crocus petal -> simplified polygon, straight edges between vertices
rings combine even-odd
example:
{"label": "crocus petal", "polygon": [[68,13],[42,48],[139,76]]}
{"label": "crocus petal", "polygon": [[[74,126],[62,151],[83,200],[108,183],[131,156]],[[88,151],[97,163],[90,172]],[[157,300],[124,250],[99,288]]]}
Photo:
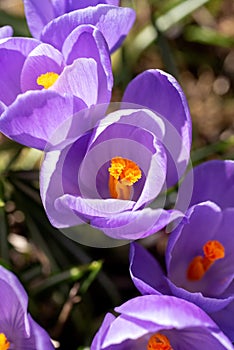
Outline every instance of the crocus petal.
{"label": "crocus petal", "polygon": [[107,4],[117,6],[119,5],[119,0],[79,0],[79,2],[76,0],[70,0],[69,2],[65,0],[51,0],[52,4],[53,2],[54,12],[56,13],[56,17],[60,16],[64,14],[75,10],[82,9],[86,8],[90,6],[95,6],[99,4]]}
{"label": "crocus petal", "polygon": [[170,288],[169,289],[165,275],[160,265],[155,258],[154,258],[140,245],[135,243],[131,243],[130,248],[130,274],[133,282],[142,295],[151,294],[158,294],[171,295]]}
{"label": "crocus petal", "polygon": [[157,232],[161,229],[166,226],[171,222],[183,216],[181,212],[170,210],[157,209],[145,208],[146,209],[129,212],[126,212],[113,216],[101,218],[95,218],[91,221],[91,225],[96,228],[100,229],[107,235],[113,238],[117,239],[121,239],[134,240],[146,237],[153,234]]}
{"label": "crocus petal", "polygon": [[[70,12],[75,10],[85,8],[89,6],[95,6],[99,4],[107,4],[117,6],[119,5],[119,0],[81,0],[78,3],[77,0],[71,0],[67,5],[66,12]],[[56,2],[60,1],[62,0],[52,0]]]}
{"label": "crocus petal", "polygon": [[[29,334],[29,323],[27,317],[28,298],[26,293],[24,289],[17,278],[9,271],[0,266],[0,285],[1,283],[0,294],[1,306],[0,321],[2,332],[6,331],[3,326],[5,321],[6,323],[20,325],[23,321],[23,326]],[[10,307],[19,311],[16,313],[10,312]]]}
{"label": "crocus petal", "polygon": [[84,223],[84,221],[77,216],[68,208],[64,208],[62,213],[55,209],[55,199],[64,194],[63,184],[61,176],[61,166],[64,162],[64,154],[58,151],[53,151],[46,153],[44,161],[41,168],[40,177],[40,190],[42,201],[46,211],[48,217],[53,226],[58,227],[65,227],[69,223],[70,226],[72,226]]}
{"label": "crocus petal", "polygon": [[73,30],[70,34],[65,41],[62,49],[67,65],[72,64],[73,61],[78,58],[93,58],[97,64],[98,80],[98,103],[109,103],[113,84],[113,80],[110,57],[108,47],[104,38],[100,31],[96,28],[92,26],[88,25],[81,25]]}
{"label": "crocus petal", "polygon": [[59,198],[55,201],[55,205],[56,209],[62,213],[64,207],[70,208],[70,210],[77,212],[81,216],[89,218],[102,216],[105,215],[109,215],[113,214],[118,215],[121,211],[126,210],[131,210],[135,202],[130,201],[111,199],[101,200],[103,199],[89,199],[78,197],[72,196],[67,194]]}
{"label": "crocus petal", "polygon": [[33,50],[30,53],[26,59],[23,66],[21,76],[21,86],[22,92],[29,90],[36,90],[44,88],[38,85],[37,78],[42,74],[50,72],[60,74],[62,70],[63,66],[63,57],[61,53],[50,45],[46,44],[40,44]]}
{"label": "crocus petal", "polygon": [[191,142],[191,120],[186,98],[180,86],[173,76],[159,70],[148,70],[139,75],[128,84],[123,97],[123,102],[128,103],[134,103],[151,109],[163,118],[166,123],[166,134],[164,135],[163,142],[164,146],[168,149],[168,170],[167,181],[169,186],[173,185],[184,172],[189,160],[189,154]]}
{"label": "crocus petal", "polygon": [[88,107],[94,104],[98,103],[98,80],[97,63],[92,59],[84,58],[80,58],[75,61],[71,66],[66,66],[62,73],[57,80],[51,87],[50,89],[55,91],[61,94],[69,93],[74,95],[78,97],[84,101]]}
{"label": "crocus petal", "polygon": [[24,58],[20,52],[14,51],[10,51],[6,49],[0,49],[0,54],[1,60],[0,69],[1,83],[0,98],[6,105],[10,105],[15,99],[17,95],[21,92],[20,81],[20,74],[24,60]]}
{"label": "crocus petal", "polygon": [[0,28],[0,39],[10,37],[12,37],[13,33],[13,28],[10,26],[7,25]]}
{"label": "crocus petal", "polygon": [[31,327],[31,331],[34,337],[34,342],[35,350],[54,350],[54,346],[53,346],[51,341],[46,331],[35,322],[29,315],[30,323]]}
{"label": "crocus petal", "polygon": [[24,2],[24,10],[27,21],[27,23],[31,33],[34,37],[39,39],[40,37],[41,32],[45,25],[55,17],[54,10],[53,6],[51,1],[45,0],[40,0],[38,3],[38,0],[23,0]]}
{"label": "crocus petal", "polygon": [[216,312],[223,309],[227,306],[232,302],[233,302],[234,296],[232,296],[225,298],[217,298],[204,296],[201,292],[194,292],[192,293],[183,288],[178,287],[168,279],[167,278],[167,282],[170,288],[171,292],[171,294],[177,297],[188,301],[198,306],[203,310],[209,314]]}
{"label": "crocus petal", "polygon": [[0,117],[1,115],[5,110],[7,107],[4,103],[0,101]]}
{"label": "crocus petal", "polygon": [[177,130],[181,134],[183,141],[187,148],[189,148],[191,143],[191,120],[187,101],[183,91],[179,84],[173,76],[160,70],[152,69],[142,73],[130,82],[125,91],[123,99],[123,102],[138,104],[149,108],[168,120]]}
{"label": "crocus petal", "polygon": [[96,26],[101,31],[107,42],[110,51],[114,51],[122,42],[132,26],[135,19],[135,14],[133,10],[129,8],[123,8],[107,5],[98,5],[95,7],[90,7],[72,12],[64,15],[50,22],[44,29],[41,35],[41,41],[49,43],[58,49],[61,50],[63,44],[68,35],[78,26],[82,24],[90,24]]}
{"label": "crocus petal", "polygon": [[[189,327],[211,327],[217,328],[212,320],[199,308],[197,306],[182,299],[170,296],[158,295],[149,295],[145,296],[140,296],[128,301],[122,305],[115,308],[115,311],[125,316],[139,320],[144,321],[149,321],[153,323],[164,328],[172,328],[181,329]],[[158,304],[156,308],[152,308],[153,303]],[[189,313],[189,318],[188,315],[188,308],[190,308]]]}
{"label": "crocus petal", "polygon": [[26,57],[38,44],[37,40],[26,38],[10,38],[6,39],[2,39],[0,42],[0,81],[1,85],[0,94],[0,99],[4,104],[9,105],[14,101],[17,95],[21,92],[20,79],[21,71]]}
{"label": "crocus petal", "polygon": [[234,305],[234,301],[225,308],[217,312],[213,313],[210,315],[212,318],[226,335],[227,335],[232,342],[234,342],[234,336],[233,321]]}
{"label": "crocus petal", "polygon": [[228,160],[211,160],[200,165],[196,167],[187,174],[180,188],[179,192],[178,203],[177,208],[182,208],[187,198],[187,194],[191,187],[193,188],[192,197],[190,201],[190,206],[205,201],[209,200],[214,202],[218,204],[221,208],[234,207],[234,161]]}
{"label": "crocus petal", "polygon": [[102,326],[96,334],[92,342],[91,349],[92,350],[101,349],[101,346],[103,342],[103,340],[108,329],[111,324],[115,318],[111,313],[108,313],[105,317],[103,321]]}
{"label": "crocus petal", "polygon": [[[42,90],[40,91],[29,91],[24,94],[18,96],[16,100],[0,117],[0,131],[10,138],[29,147],[44,149],[59,125],[78,111],[86,106],[82,101],[71,96],[62,96],[52,91]],[[61,138],[67,136],[62,133],[60,136]]]}

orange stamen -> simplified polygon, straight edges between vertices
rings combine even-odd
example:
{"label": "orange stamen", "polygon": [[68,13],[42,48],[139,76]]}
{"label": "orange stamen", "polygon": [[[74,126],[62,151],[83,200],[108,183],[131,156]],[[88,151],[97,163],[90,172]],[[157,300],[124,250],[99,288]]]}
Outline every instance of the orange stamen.
{"label": "orange stamen", "polygon": [[197,281],[201,279],[209,268],[213,265],[215,261],[224,258],[225,254],[225,250],[223,246],[219,241],[215,240],[211,241],[208,241],[203,247],[204,257],[200,256],[198,256],[194,257],[192,261],[190,263],[187,272],[187,278],[192,281]]}
{"label": "orange stamen", "polygon": [[157,334],[152,335],[149,340],[147,346],[147,350],[173,350],[170,343],[169,339],[164,335],[160,333],[155,333]]}
{"label": "orange stamen", "polygon": [[209,241],[203,246],[203,250],[204,254],[209,260],[214,261],[221,259],[225,256],[225,251],[223,246],[219,241],[215,240],[211,241]]}
{"label": "orange stamen", "polygon": [[10,344],[8,340],[7,339],[7,338],[4,333],[0,333],[0,350],[8,350],[10,348]]}
{"label": "orange stamen", "polygon": [[110,174],[109,181],[109,189],[111,197],[114,198],[128,200],[131,198],[132,189],[132,185],[138,181],[141,177],[141,171],[136,163],[128,159],[120,157],[116,157],[111,159],[111,165],[108,169]]}

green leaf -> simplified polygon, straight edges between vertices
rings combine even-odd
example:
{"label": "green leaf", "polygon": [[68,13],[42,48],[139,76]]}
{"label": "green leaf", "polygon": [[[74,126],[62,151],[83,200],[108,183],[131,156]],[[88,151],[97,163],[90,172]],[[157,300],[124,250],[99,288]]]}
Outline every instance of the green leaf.
{"label": "green leaf", "polygon": [[185,39],[192,42],[196,42],[208,45],[212,45],[216,46],[225,47],[229,48],[234,46],[234,38],[229,36],[224,35],[220,33],[213,29],[206,27],[201,27],[193,25],[189,25],[185,30],[184,33]]}
{"label": "green leaf", "polygon": [[211,156],[215,154],[225,155],[225,154],[228,150],[229,149],[234,146],[234,135],[227,140],[223,141],[219,141],[198,149],[192,151],[191,154],[191,159],[193,164],[196,163],[198,163],[207,159],[207,157]]}
{"label": "green leaf", "polygon": [[4,187],[4,185],[2,181],[0,179],[0,256],[3,261],[8,264],[9,264],[10,259],[9,258],[8,236],[8,223],[6,214],[5,209]]}
{"label": "green leaf", "polygon": [[88,274],[80,289],[80,294],[84,294],[86,292],[90,285],[96,277],[102,266],[102,261],[95,261],[90,264],[83,265],[79,266],[75,266],[69,269],[59,273],[57,273],[39,282],[37,286],[31,289],[32,293],[35,295],[43,292],[50,288],[54,288],[59,285],[66,283],[80,281],[84,276]]}
{"label": "green leaf", "polygon": [[157,27],[160,31],[164,32],[168,30],[171,27],[176,24],[187,16],[189,15],[200,7],[204,5],[210,1],[208,0],[186,0],[181,3],[177,5],[164,14],[158,17],[155,22]]}

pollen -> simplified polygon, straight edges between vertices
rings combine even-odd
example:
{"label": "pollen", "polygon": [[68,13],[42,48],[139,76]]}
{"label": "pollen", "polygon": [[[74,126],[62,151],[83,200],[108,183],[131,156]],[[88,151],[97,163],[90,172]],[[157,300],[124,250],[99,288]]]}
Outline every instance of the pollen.
{"label": "pollen", "polygon": [[111,165],[108,169],[110,175],[109,180],[109,189],[111,197],[113,198],[129,200],[131,196],[132,189],[132,185],[140,179],[142,175],[141,171],[138,165],[134,162],[128,159],[120,157],[115,157],[111,159]]}
{"label": "pollen", "polygon": [[225,250],[224,246],[218,241],[216,240],[212,240],[207,242],[206,242],[203,247],[204,256],[198,256],[194,257],[192,261],[190,263],[187,272],[187,278],[192,281],[197,281],[201,279],[205,274],[208,269],[213,265],[215,261],[221,259],[225,257]]}
{"label": "pollen", "polygon": [[46,89],[50,88],[56,81],[58,79],[59,75],[56,73],[52,72],[48,72],[44,74],[41,74],[37,79],[37,84],[44,87]]}
{"label": "pollen", "polygon": [[10,344],[8,340],[7,339],[7,338],[4,333],[0,333],[0,350],[8,350],[10,348]]}
{"label": "pollen", "polygon": [[147,350],[173,350],[173,348],[171,346],[169,339],[164,335],[160,333],[155,333],[157,334],[152,335],[149,340],[147,346]]}
{"label": "pollen", "polygon": [[219,259],[222,259],[225,255],[225,250],[223,246],[219,241],[215,240],[211,241],[208,241],[203,247],[203,251],[205,256],[211,261],[215,261]]}

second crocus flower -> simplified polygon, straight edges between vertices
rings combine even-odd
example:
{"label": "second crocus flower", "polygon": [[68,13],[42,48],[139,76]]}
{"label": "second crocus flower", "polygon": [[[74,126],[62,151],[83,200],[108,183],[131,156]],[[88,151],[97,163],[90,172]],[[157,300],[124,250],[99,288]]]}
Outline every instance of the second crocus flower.
{"label": "second crocus flower", "polygon": [[[144,294],[161,294],[174,295],[194,303],[207,312],[230,338],[234,341],[234,330],[232,321],[234,308],[234,260],[233,253],[234,247],[233,230],[234,204],[232,190],[234,171],[234,161],[211,161],[201,165],[194,170],[194,190],[191,203],[196,203],[200,198],[207,201],[195,204],[187,211],[185,220],[170,234],[166,251],[166,274],[162,269],[158,262],[141,246],[132,243],[130,258],[130,268],[132,279],[139,290]],[[220,190],[224,194],[219,196]],[[219,182],[220,186],[214,186]]]}
{"label": "second crocus flower", "polygon": [[183,300],[174,297],[149,295],[135,298],[128,301],[115,309],[120,315],[116,317],[108,312],[91,345],[91,350],[128,350],[132,349],[137,350],[198,350],[211,348],[217,350],[232,350],[233,346],[226,336],[222,333],[214,322],[200,309],[195,305]]}

